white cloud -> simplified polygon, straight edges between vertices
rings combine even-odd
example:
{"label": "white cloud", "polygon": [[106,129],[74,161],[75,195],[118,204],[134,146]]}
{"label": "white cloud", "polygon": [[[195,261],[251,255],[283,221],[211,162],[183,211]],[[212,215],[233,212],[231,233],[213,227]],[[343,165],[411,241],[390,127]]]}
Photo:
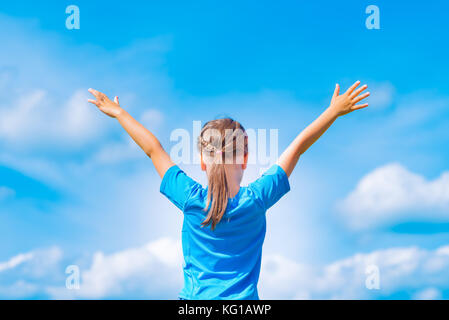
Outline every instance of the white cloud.
{"label": "white cloud", "polygon": [[56,129],[64,136],[72,140],[79,141],[77,140],[86,141],[91,138],[95,138],[95,135],[99,134],[104,129],[103,122],[98,119],[95,108],[87,102],[88,96],[86,90],[79,89],[75,92],[65,105],[62,111],[61,125],[62,126]]}
{"label": "white cloud", "polygon": [[429,181],[425,177],[411,172],[399,164],[393,163],[376,169],[362,178],[355,188],[338,206],[347,224],[356,229],[362,229],[374,227],[389,223],[412,219],[417,219],[428,221],[449,220],[449,172],[443,172],[437,179]]}
{"label": "white cloud", "polygon": [[395,91],[395,89],[391,83],[387,82],[382,82],[384,83],[379,83],[369,84],[369,90],[371,94],[367,101],[368,101],[371,107],[379,109],[385,108],[391,105],[393,102]]}
{"label": "white cloud", "polygon": [[45,293],[45,288],[42,282],[50,283],[55,280],[58,281],[60,276],[60,265],[62,257],[62,250],[58,246],[45,249],[39,249],[17,255],[4,262],[0,262],[0,275],[2,275],[0,283],[0,299],[4,298],[11,299],[21,299]]}
{"label": "white cloud", "polygon": [[416,293],[413,297],[413,299],[418,300],[437,300],[442,298],[442,294],[441,293],[438,289],[434,288],[427,288],[423,290]]}
{"label": "white cloud", "polygon": [[[94,255],[91,267],[87,270],[81,272],[81,281],[80,290],[72,291],[73,297],[84,298],[102,298],[110,296],[116,296],[130,292],[142,292],[148,296],[163,299],[176,299],[177,292],[181,289],[182,283],[182,261],[181,246],[180,242],[169,238],[161,238],[142,247],[129,249],[110,254],[106,254],[99,252]],[[54,287],[50,292],[58,296],[67,297],[67,290],[55,289]]]}
{"label": "white cloud", "polygon": [[141,115],[141,119],[140,120],[142,124],[152,130],[161,126],[164,120],[164,118],[163,113],[156,109],[148,109]]}
{"label": "white cloud", "polygon": [[114,164],[126,161],[143,158],[145,155],[142,151],[131,138],[130,138],[123,142],[116,142],[107,144],[94,154],[88,162],[88,164],[96,165],[99,164]]}
{"label": "white cloud", "polygon": [[39,279],[45,277],[51,277],[55,275],[59,272],[60,268],[60,264],[63,258],[63,253],[62,249],[56,246],[54,246],[49,248],[39,249],[32,251],[32,258],[23,265],[21,272],[22,272],[34,280]]}
{"label": "white cloud", "polygon": [[313,278],[314,272],[315,271],[308,266],[289,259],[280,255],[263,255],[261,274],[259,284],[259,294],[262,299],[311,299],[311,294],[310,289],[314,284],[310,282]]}
{"label": "white cloud", "polygon": [[0,137],[11,144],[26,144],[28,149],[31,145],[52,145],[56,143],[63,145],[83,144],[97,138],[101,134],[104,127],[103,122],[99,120],[93,107],[89,106],[87,102],[87,95],[84,90],[78,90],[65,102],[56,101],[49,96],[48,92],[41,90],[35,90],[18,98],[10,105],[4,106],[0,108],[2,115],[0,119]]}
{"label": "white cloud", "polygon": [[21,172],[26,175],[35,179],[51,184],[55,184],[68,183],[64,180],[67,178],[64,174],[61,169],[61,165],[52,160],[44,158],[32,157],[24,157],[16,154],[10,153],[0,153],[0,164]]}
{"label": "white cloud", "polygon": [[23,254],[19,254],[9,259],[8,261],[4,262],[0,262],[0,272],[6,271],[7,270],[12,269],[25,262],[30,260],[34,257],[34,253],[27,253]]}
{"label": "white cloud", "polygon": [[20,267],[22,272],[26,273],[28,276],[39,277],[46,274],[55,265],[60,262],[63,254],[61,249],[55,246],[50,248],[34,250],[26,253],[22,253],[15,256],[4,262],[0,262],[0,272],[3,272],[15,270],[16,271]]}
{"label": "white cloud", "polygon": [[[261,299],[370,299],[382,297],[386,298],[401,292],[407,292],[405,298],[422,299],[439,299],[443,297],[441,291],[449,288],[449,277],[447,273],[449,266],[449,245],[432,250],[415,247],[392,248],[374,251],[370,253],[359,253],[326,265],[313,265],[300,263],[278,254],[263,255],[259,292]],[[44,250],[36,250],[26,254],[16,256],[1,264],[4,272],[16,271],[16,277],[8,284],[0,283],[0,295],[6,297],[26,297],[27,293],[35,295],[43,294],[58,299],[97,299],[119,297],[136,298],[175,299],[182,286],[182,253],[180,241],[169,238],[160,238],[141,247],[128,249],[109,254],[99,252],[93,255],[90,267],[81,271],[80,290],[70,290],[65,288],[65,265],[61,262],[62,251],[56,247]],[[366,288],[367,266],[377,265],[379,272],[380,286],[379,290],[370,290]]]}
{"label": "white cloud", "polygon": [[[0,134],[6,139],[13,141],[17,139],[22,135],[26,135],[28,131],[32,131],[32,127],[34,126],[33,112],[41,103],[42,105],[45,95],[45,91],[37,90],[29,94],[18,99],[14,106],[6,106],[1,109],[3,115],[0,119]],[[35,113],[39,115],[39,111]]]}
{"label": "white cloud", "polygon": [[[261,299],[369,299],[379,297],[389,297],[397,292],[406,291],[412,292],[409,298],[439,298],[434,289],[427,290],[436,286],[449,289],[449,278],[446,271],[449,267],[449,246],[444,246],[434,250],[427,250],[415,247],[395,248],[374,251],[370,253],[360,253],[324,266],[318,266],[299,263],[278,254],[264,256],[259,284],[259,291]],[[94,256],[91,267],[82,273],[81,290],[73,292],[61,288],[51,288],[48,292],[52,292],[55,298],[102,298],[122,296],[132,297],[137,292],[148,298],[165,299],[174,299],[182,286],[182,275],[181,271],[182,255],[179,241],[167,238],[163,238],[139,248],[125,250],[109,255],[98,253]],[[378,266],[380,274],[380,290],[366,289],[367,267],[372,265]]]}
{"label": "white cloud", "polygon": [[[369,299],[380,297],[387,297],[404,290],[419,292],[424,288],[430,286],[438,286],[449,289],[449,277],[447,273],[449,266],[449,246],[445,246],[432,251],[421,249],[416,247],[402,248],[394,248],[379,250],[369,253],[360,253],[324,266],[304,266],[288,259],[277,256],[266,256],[263,262],[260,283],[260,296],[264,299]],[[380,290],[368,290],[365,284],[367,277],[366,271],[368,266],[373,265],[379,267],[380,285]],[[430,292],[423,292],[416,295],[429,297],[432,292],[434,298],[438,298],[434,291]]]}

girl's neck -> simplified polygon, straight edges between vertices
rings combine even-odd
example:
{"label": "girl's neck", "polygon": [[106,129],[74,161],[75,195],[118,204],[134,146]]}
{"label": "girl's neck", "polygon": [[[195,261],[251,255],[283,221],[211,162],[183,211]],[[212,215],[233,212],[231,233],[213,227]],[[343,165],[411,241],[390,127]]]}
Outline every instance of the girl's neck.
{"label": "girl's neck", "polygon": [[240,183],[234,183],[236,182],[231,183],[228,181],[229,190],[230,198],[233,198],[239,193],[240,189]]}
{"label": "girl's neck", "polygon": [[226,168],[226,178],[229,189],[229,192],[230,198],[234,198],[238,193],[240,189],[240,185],[243,175],[243,171],[244,170],[233,167],[230,167]]}

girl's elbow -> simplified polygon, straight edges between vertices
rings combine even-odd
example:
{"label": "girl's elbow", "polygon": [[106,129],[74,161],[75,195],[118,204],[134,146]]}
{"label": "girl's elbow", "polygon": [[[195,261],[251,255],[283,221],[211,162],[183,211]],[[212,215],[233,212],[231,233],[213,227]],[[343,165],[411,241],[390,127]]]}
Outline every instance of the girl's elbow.
{"label": "girl's elbow", "polygon": [[146,155],[151,158],[153,153],[153,152],[152,148],[144,147],[146,148],[142,148]]}

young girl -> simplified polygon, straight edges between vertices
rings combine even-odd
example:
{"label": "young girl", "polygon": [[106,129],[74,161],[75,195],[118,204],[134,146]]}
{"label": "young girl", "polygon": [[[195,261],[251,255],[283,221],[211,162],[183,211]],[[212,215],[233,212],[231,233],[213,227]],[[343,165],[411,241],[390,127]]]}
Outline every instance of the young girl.
{"label": "young girl", "polygon": [[201,158],[201,169],[207,173],[208,187],[204,188],[185,174],[170,158],[154,135],[129,115],[120,105],[117,97],[112,101],[105,95],[93,89],[88,89],[97,99],[89,101],[110,117],[115,118],[150,158],[162,180],[160,191],[185,214],[182,231],[182,244],[185,263],[184,270],[184,287],[179,295],[179,299],[259,299],[257,287],[261,263],[262,249],[266,228],[265,212],[290,190],[288,179],[301,155],[325,132],[338,117],[368,106],[368,104],[356,104],[370,95],[367,93],[361,94],[368,86],[359,87],[359,80],[343,94],[339,95],[339,85],[337,84],[330,105],[315,121],[299,134],[271,168],[261,177],[246,187],[240,186],[248,158],[248,143],[244,128],[240,123],[229,118],[214,120],[205,124],[198,140],[198,146]]}

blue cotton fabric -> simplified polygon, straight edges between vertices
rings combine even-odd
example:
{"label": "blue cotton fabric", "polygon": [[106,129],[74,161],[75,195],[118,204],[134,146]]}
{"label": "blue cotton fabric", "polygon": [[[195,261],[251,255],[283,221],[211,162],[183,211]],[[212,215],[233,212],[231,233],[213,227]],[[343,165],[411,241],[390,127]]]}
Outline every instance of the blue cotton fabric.
{"label": "blue cotton fabric", "polygon": [[227,209],[222,219],[213,232],[209,226],[205,227],[200,226],[208,214],[204,209],[207,198],[207,189],[203,187],[185,174],[177,165],[172,167],[165,173],[159,190],[184,213],[182,232],[182,244],[184,259],[184,286],[178,297],[182,299],[202,299],[206,300],[219,299],[259,300],[257,286],[261,264],[262,248],[266,231],[266,211],[290,190],[288,178],[283,169],[279,165],[274,165],[258,179],[246,187],[241,187],[237,195],[228,202]]}

